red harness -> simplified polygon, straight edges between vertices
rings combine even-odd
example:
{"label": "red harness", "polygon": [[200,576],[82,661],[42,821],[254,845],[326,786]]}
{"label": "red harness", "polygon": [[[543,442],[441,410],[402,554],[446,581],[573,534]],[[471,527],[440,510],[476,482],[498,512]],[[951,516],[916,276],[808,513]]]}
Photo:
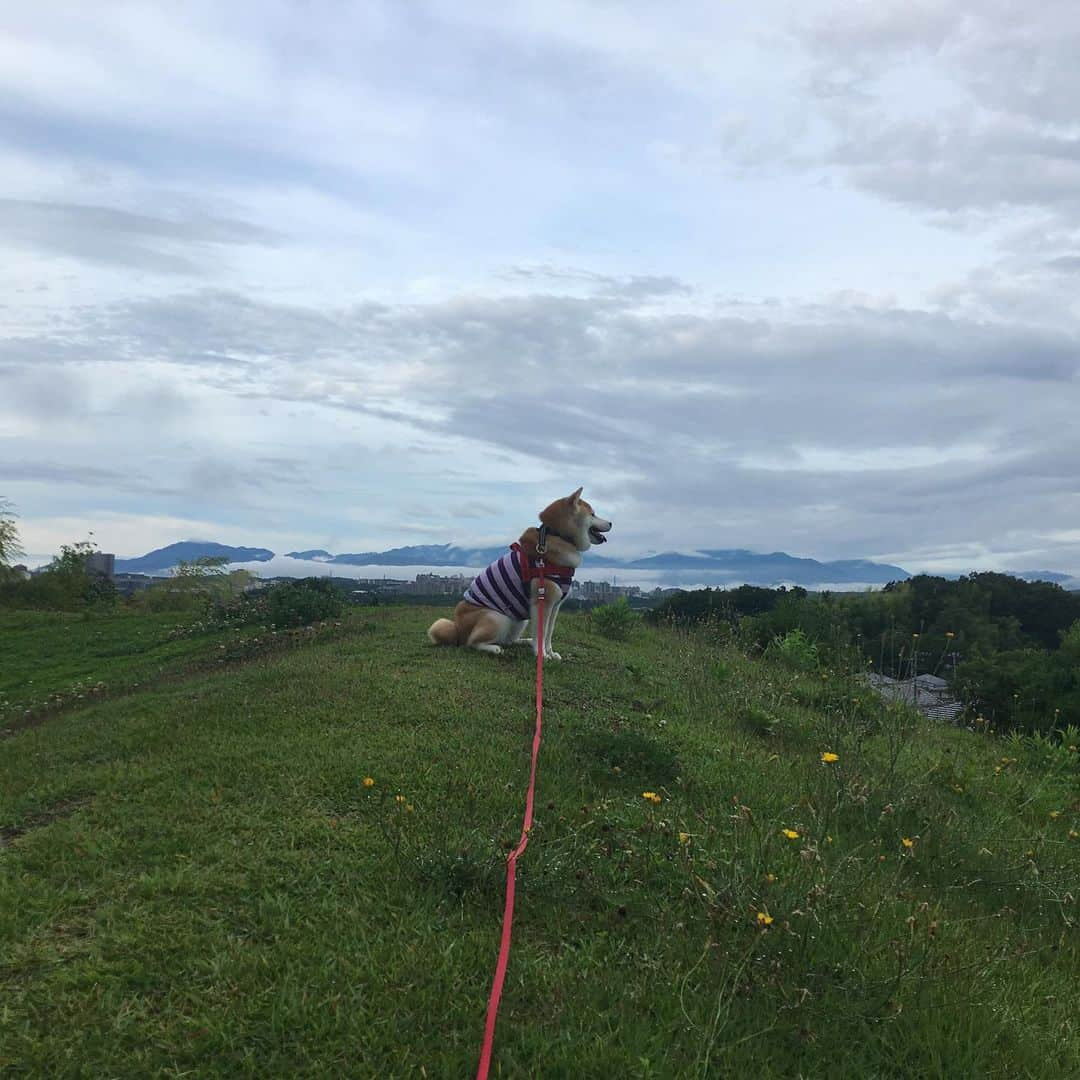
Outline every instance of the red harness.
{"label": "red harness", "polygon": [[526,585],[529,581],[542,577],[568,587],[572,581],[574,573],[574,568],[546,562],[541,566],[540,561],[527,556],[519,542],[511,544],[511,549],[518,552],[521,571],[522,580]]}

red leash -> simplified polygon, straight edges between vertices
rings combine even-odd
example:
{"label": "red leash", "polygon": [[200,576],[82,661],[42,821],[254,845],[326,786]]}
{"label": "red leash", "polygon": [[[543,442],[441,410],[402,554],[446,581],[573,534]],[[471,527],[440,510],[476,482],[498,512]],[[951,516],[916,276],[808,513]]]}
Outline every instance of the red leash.
{"label": "red leash", "polygon": [[537,766],[542,730],[542,698],[544,635],[543,624],[545,591],[544,563],[542,557],[538,563],[539,574],[537,636],[534,643],[537,650],[536,717],[524,819],[520,838],[517,845],[507,856],[507,879],[502,932],[498,957],[489,999],[482,1050],[476,1080],[487,1080],[498,1010],[508,962],[511,941],[517,859],[527,847],[529,831],[532,827],[534,794]]}

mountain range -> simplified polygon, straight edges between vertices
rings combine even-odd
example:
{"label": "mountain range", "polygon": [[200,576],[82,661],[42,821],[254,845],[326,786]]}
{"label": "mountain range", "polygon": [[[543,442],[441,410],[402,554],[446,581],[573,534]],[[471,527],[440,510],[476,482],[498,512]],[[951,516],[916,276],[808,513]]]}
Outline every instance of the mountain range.
{"label": "mountain range", "polygon": [[[665,552],[623,561],[593,550],[588,556],[587,569],[680,572],[722,585],[727,582],[769,585],[783,583],[810,585],[826,584],[883,584],[911,576],[901,567],[865,560],[822,561],[796,557],[783,552],[757,553],[744,549],[706,549],[690,552]],[[381,551],[335,554],[322,549],[286,552],[286,557],[332,565],[369,566],[413,566],[481,568],[505,553],[506,547],[469,547],[445,544],[404,546]],[[166,570],[181,562],[206,556],[223,557],[232,562],[268,562],[276,553],[264,548],[236,547],[210,542],[188,541],[157,549],[137,558],[116,560],[116,571],[146,573]]]}
{"label": "mountain range", "polygon": [[[789,584],[817,587],[825,585],[880,585],[909,578],[912,574],[898,566],[861,559],[828,561],[793,556],[784,552],[758,553],[745,549],[702,549],[690,552],[672,551],[620,560],[591,549],[583,570],[647,571],[666,584],[706,583],[718,586],[735,585],[743,583],[766,586]],[[328,565],[442,567],[478,570],[503,554],[507,547],[474,547],[446,544],[403,546],[380,551],[334,554],[321,548],[286,552],[283,557]],[[151,573],[165,572],[181,562],[204,557],[223,557],[231,563],[268,562],[278,556],[271,550],[259,547],[240,547],[205,541],[185,541],[154,550],[134,559],[115,559],[116,572]],[[1007,572],[1025,580],[1054,582],[1068,589],[1080,589],[1080,578],[1048,569]],[[954,578],[962,575],[951,573],[943,576]]]}
{"label": "mountain range", "polygon": [[150,573],[167,570],[178,565],[182,561],[189,562],[203,557],[225,558],[230,562],[265,562],[273,558],[276,553],[264,548],[238,547],[203,541],[185,541],[172,544],[135,558],[115,560],[115,572],[132,573]]}

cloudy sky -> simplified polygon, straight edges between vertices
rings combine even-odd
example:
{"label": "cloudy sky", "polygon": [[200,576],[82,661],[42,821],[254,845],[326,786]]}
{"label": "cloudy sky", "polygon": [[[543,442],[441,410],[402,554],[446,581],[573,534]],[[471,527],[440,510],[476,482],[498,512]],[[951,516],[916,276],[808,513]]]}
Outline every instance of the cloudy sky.
{"label": "cloudy sky", "polygon": [[25,548],[42,553],[92,532],[104,549],[132,555],[183,538],[352,552],[409,543],[506,541],[548,501],[582,484],[599,512],[616,520],[611,555],[696,546],[778,549],[821,558],[878,557],[913,569],[1042,568],[1080,573],[1080,12],[1075,0],[863,3],[452,2],[49,3],[7,7],[0,34],[0,490],[18,506]]}

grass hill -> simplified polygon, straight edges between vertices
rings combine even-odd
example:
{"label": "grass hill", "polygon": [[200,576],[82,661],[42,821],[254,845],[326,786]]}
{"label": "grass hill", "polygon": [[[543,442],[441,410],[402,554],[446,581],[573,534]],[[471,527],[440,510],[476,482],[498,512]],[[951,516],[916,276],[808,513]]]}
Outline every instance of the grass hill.
{"label": "grass hill", "polygon": [[[0,1070],[26,1076],[465,1076],[475,1070],[500,926],[506,849],[517,839],[527,778],[533,666],[526,649],[495,657],[426,644],[430,610],[375,607],[290,635],[186,625],[173,616],[0,613]],[[1054,1077],[1079,1075],[1080,768],[1076,748],[942,727],[880,702],[842,672],[798,672],[743,656],[704,636],[643,627],[625,644],[601,637],[585,615],[559,619],[560,664],[549,665],[535,832],[519,867],[515,938],[496,1038],[493,1076]]]}

